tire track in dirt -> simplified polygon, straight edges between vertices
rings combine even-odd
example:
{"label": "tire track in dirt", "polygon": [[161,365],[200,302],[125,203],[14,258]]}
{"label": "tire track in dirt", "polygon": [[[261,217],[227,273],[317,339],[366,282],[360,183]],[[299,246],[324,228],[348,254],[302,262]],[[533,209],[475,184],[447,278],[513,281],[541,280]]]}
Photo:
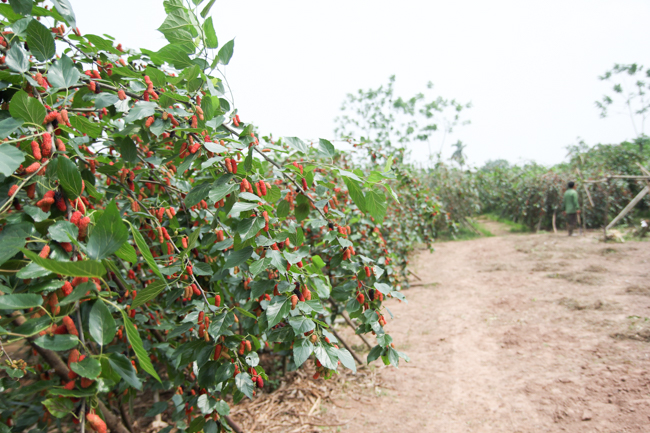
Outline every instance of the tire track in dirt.
{"label": "tire track in dirt", "polygon": [[[332,431],[395,432],[411,431],[424,432],[650,432],[650,318],[650,290],[650,243],[602,244],[595,233],[582,237],[542,234],[513,235],[437,244],[435,253],[421,252],[417,258],[416,272],[426,285],[405,291],[409,303],[392,301],[387,305],[396,317],[387,324],[398,349],[407,353],[412,362],[401,364],[398,370],[375,363],[382,386],[368,391],[361,399],[342,390],[334,399],[337,404],[324,406],[322,410],[351,422]],[[348,341],[357,342],[349,329],[343,329]]]}

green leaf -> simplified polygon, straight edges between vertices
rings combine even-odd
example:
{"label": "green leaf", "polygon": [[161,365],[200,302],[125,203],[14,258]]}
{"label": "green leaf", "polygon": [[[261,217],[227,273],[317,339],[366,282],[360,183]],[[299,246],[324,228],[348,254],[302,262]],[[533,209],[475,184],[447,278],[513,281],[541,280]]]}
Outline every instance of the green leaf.
{"label": "green leaf", "polygon": [[76,22],[76,18],[71,5],[68,0],[52,0],[56,8],[59,13],[65,20],[70,27],[77,27]]}
{"label": "green leaf", "polygon": [[129,242],[124,242],[122,245],[115,253],[116,256],[124,260],[134,264],[137,263],[137,254],[133,246],[128,243]]}
{"label": "green leaf", "polygon": [[17,14],[24,15],[30,15],[32,11],[33,1],[31,0],[10,0],[9,2],[13,11]]}
{"label": "green leaf", "polygon": [[70,200],[74,200],[79,197],[82,191],[82,179],[77,165],[68,158],[57,158],[57,172],[61,186],[62,186]]}
{"label": "green leaf", "polygon": [[254,385],[249,374],[245,372],[242,372],[235,377],[235,383],[238,389],[248,397],[252,400],[252,394]]}
{"label": "green leaf", "polygon": [[140,306],[150,301],[158,296],[167,286],[164,280],[154,280],[153,282],[147,285],[144,289],[137,291],[137,295],[135,299],[131,304],[131,308],[135,308]]}
{"label": "green leaf", "polygon": [[57,242],[70,242],[78,238],[78,228],[74,224],[64,220],[60,220],[48,228],[48,232],[50,235],[51,239]]}
{"label": "green leaf", "polygon": [[296,137],[285,137],[284,140],[288,145],[301,152],[305,153],[309,152],[306,145],[300,138]]}
{"label": "green leaf", "polygon": [[266,309],[268,324],[268,328],[271,328],[280,322],[289,314],[291,306],[290,298],[283,296],[274,296]]}
{"label": "green leaf", "polygon": [[40,337],[34,341],[35,344],[43,348],[48,350],[59,351],[64,351],[69,350],[77,346],[79,342],[78,338],[74,335],[67,334],[57,335],[53,335],[51,336],[46,334]]}
{"label": "green leaf", "polygon": [[157,106],[157,104],[153,102],[143,101],[138,101],[135,105],[124,118],[125,123],[130,123],[143,118],[151,116],[155,113],[155,109]]}
{"label": "green leaf", "polygon": [[242,264],[251,257],[254,250],[249,246],[237,251],[231,252],[229,256],[228,256],[224,265],[224,269],[232,268],[236,266],[240,266]]}
{"label": "green leaf", "polygon": [[386,198],[383,193],[379,193],[374,190],[370,189],[365,196],[365,203],[366,211],[375,219],[375,223],[379,224],[383,222],[386,212],[387,207]]}
{"label": "green leaf", "polygon": [[117,325],[112,315],[102,300],[98,298],[95,302],[91,310],[89,317],[89,332],[92,338],[100,345],[104,346],[110,343],[113,339],[115,335]]}
{"label": "green leaf", "polygon": [[224,198],[228,194],[229,194],[236,189],[236,185],[226,183],[218,186],[214,186],[209,193],[209,198],[211,202],[215,202],[220,200]]}
{"label": "green leaf", "polygon": [[43,300],[41,296],[36,294],[12,294],[8,295],[4,294],[6,295],[0,296],[0,310],[17,310],[38,307],[43,304]]}
{"label": "green leaf", "polygon": [[211,190],[213,185],[207,182],[198,185],[191,190],[187,195],[184,202],[186,207],[191,207],[197,204],[202,200],[208,198],[208,195]]}
{"label": "green leaf", "polygon": [[348,177],[344,177],[344,181],[348,189],[350,196],[354,202],[361,211],[366,212],[366,202],[365,197],[358,183],[354,180]]}
{"label": "green leaf", "polygon": [[162,279],[164,278],[159,269],[152,255],[146,242],[138,230],[135,229],[135,227],[131,226],[131,232],[133,237],[140,252],[140,253],[151,269],[158,277]]}
{"label": "green leaf", "polygon": [[30,259],[40,266],[53,272],[62,275],[76,277],[97,277],[99,278],[106,274],[106,270],[101,262],[91,260],[87,260],[75,262],[62,262],[49,259],[43,259],[37,254],[22,247],[21,251]]}
{"label": "green leaf", "polygon": [[210,414],[216,409],[217,401],[212,398],[208,394],[200,395],[197,401],[197,406],[203,415],[208,415]]}
{"label": "green leaf", "polygon": [[142,384],[140,380],[137,376],[132,364],[126,356],[118,353],[111,353],[108,357],[109,363],[112,369],[116,371],[124,381],[132,387],[136,389],[141,390],[142,388]]}
{"label": "green leaf", "polygon": [[106,92],[101,92],[95,99],[95,108],[100,109],[105,108],[113,105],[119,101],[119,97],[114,94]]}
{"label": "green leaf", "polygon": [[169,13],[163,23],[158,29],[170,43],[175,44],[193,43],[193,37],[197,35],[197,31],[188,11],[184,8],[180,8],[174,10]]}
{"label": "green leaf", "polygon": [[53,66],[49,69],[48,76],[48,81],[56,88],[68,88],[78,83],[80,75],[79,70],[74,65],[71,59],[67,55],[62,55],[61,59],[55,62]]}
{"label": "green leaf", "polygon": [[20,43],[15,43],[8,51],[6,57],[5,63],[10,69],[20,73],[23,73],[29,70],[30,66],[29,58],[27,53],[22,47]]}
{"label": "green leaf", "polygon": [[332,158],[336,156],[336,151],[334,147],[330,141],[323,139],[319,139],[319,151],[326,156]]}
{"label": "green leaf", "polygon": [[325,346],[319,345],[315,347],[314,353],[316,357],[325,368],[336,370],[338,364],[337,349],[331,346]]}
{"label": "green leaf", "polygon": [[161,383],[160,378],[155,370],[147,353],[144,349],[139,333],[129,319],[125,310],[121,310],[123,318],[124,324],[128,339],[132,346],[134,352],[135,352],[140,364],[141,368]]}
{"label": "green leaf", "polygon": [[119,146],[120,153],[124,161],[134,164],[138,161],[137,148],[131,137],[128,136],[120,138],[116,137],[116,142]]}
{"label": "green leaf", "polygon": [[80,132],[94,138],[96,138],[100,136],[102,132],[102,127],[98,124],[92,122],[86,118],[78,115],[69,117],[69,121],[72,127],[76,129]]}
{"label": "green leaf", "polygon": [[61,397],[54,398],[50,398],[43,401],[43,404],[52,415],[57,418],[63,418],[73,411],[74,407],[73,402],[69,398]]}
{"label": "green leaf", "polygon": [[7,177],[11,176],[24,160],[26,155],[20,150],[14,146],[7,144],[0,144],[0,172],[3,176]]}
{"label": "green leaf", "polygon": [[201,12],[200,14],[202,18],[205,18],[208,14],[210,10],[214,4],[216,0],[210,0],[209,2],[204,8]]}
{"label": "green leaf", "polygon": [[356,365],[355,361],[350,352],[346,349],[340,348],[341,349],[337,349],[338,358],[344,366],[348,368],[354,372],[356,372]]}
{"label": "green leaf", "polygon": [[193,66],[195,65],[187,54],[185,49],[181,46],[176,44],[170,44],[160,49],[156,54],[157,57],[163,61],[165,61],[173,66],[178,69],[182,69]]}
{"label": "green leaf", "polygon": [[228,64],[232,57],[234,50],[234,40],[231,40],[228,42],[219,50],[218,55],[219,63],[226,65]]}
{"label": "green leaf", "polygon": [[371,350],[367,356],[367,361],[368,365],[371,361],[372,362],[380,357],[383,350],[383,348],[379,345],[375,345]]}
{"label": "green leaf", "polygon": [[96,379],[101,372],[101,366],[100,361],[96,359],[91,357],[87,357],[81,361],[74,363],[70,364],[71,369],[76,373],[81,376],[90,379]]}
{"label": "green leaf", "polygon": [[[19,119],[14,119],[12,116],[0,121],[0,139],[3,139],[7,137],[11,134],[25,122]],[[12,146],[11,147],[17,150],[19,150]]]}
{"label": "green leaf", "polygon": [[30,52],[40,61],[45,61],[53,57],[56,53],[55,43],[51,31],[34,18],[29,24],[26,30],[26,40],[28,44]]}
{"label": "green leaf", "polygon": [[97,222],[88,242],[87,247],[87,252],[89,257],[96,260],[101,260],[109,256],[119,249],[128,240],[128,231],[121,218],[115,201],[113,201],[106,206],[106,208]]}
{"label": "green leaf", "polygon": [[205,36],[206,44],[207,48],[213,49],[218,47],[218,41],[216,33],[214,28],[213,23],[212,17],[208,17],[203,24],[203,28]]}
{"label": "green leaf", "polygon": [[44,119],[47,113],[45,107],[35,98],[30,97],[24,90],[19,90],[12,98],[9,106],[9,110],[12,117],[26,121],[26,122],[30,122],[36,125],[42,125]]}
{"label": "green leaf", "polygon": [[149,76],[154,86],[159,87],[164,87],[167,83],[167,78],[165,73],[154,67],[150,65],[144,70],[145,75]]}
{"label": "green leaf", "polygon": [[296,367],[300,367],[311,355],[314,348],[312,343],[306,338],[299,338],[294,341],[293,350],[294,362]]}

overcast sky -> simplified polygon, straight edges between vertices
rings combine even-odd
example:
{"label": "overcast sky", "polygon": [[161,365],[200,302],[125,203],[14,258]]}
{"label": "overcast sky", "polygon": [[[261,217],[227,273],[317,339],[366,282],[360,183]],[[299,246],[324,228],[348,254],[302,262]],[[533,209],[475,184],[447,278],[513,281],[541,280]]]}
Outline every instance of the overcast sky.
{"label": "overcast sky", "polygon": [[[211,12],[220,45],[235,37],[235,54],[226,71],[242,120],[254,122],[265,135],[333,138],[334,120],[347,93],[381,85],[395,73],[397,95],[409,96],[425,89],[426,83],[431,80],[438,95],[474,104],[466,115],[472,122],[446,138],[445,158],[451,154],[450,144],[459,139],[468,145],[466,150],[470,163],[479,165],[490,159],[504,158],[512,162],[534,161],[550,165],[564,160],[567,145],[578,143],[578,136],[588,144],[618,142],[635,137],[629,116],[621,110],[602,120],[594,104],[612,85],[597,79],[615,63],[637,63],[650,66],[649,34],[650,4],[647,0],[615,0],[509,1],[461,0],[399,1],[331,0],[326,2],[250,0],[217,1]],[[71,0],[82,33],[109,34],[128,47],[158,49],[167,43],[157,29],[166,17],[161,0],[114,0],[99,7],[97,0]],[[423,161],[429,155],[425,145],[413,146],[413,157]]]}

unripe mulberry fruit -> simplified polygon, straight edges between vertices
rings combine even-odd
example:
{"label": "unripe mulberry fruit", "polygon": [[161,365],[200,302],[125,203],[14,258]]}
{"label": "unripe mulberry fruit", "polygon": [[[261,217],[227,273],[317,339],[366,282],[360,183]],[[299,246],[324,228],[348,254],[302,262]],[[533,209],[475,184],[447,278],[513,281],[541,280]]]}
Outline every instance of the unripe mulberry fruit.
{"label": "unripe mulberry fruit", "polygon": [[79,334],[77,329],[73,321],[69,316],[65,316],[64,318],[63,316],[63,323],[65,326],[69,334],[79,337]]}
{"label": "unripe mulberry fruit", "polygon": [[148,128],[154,123],[155,119],[153,116],[149,116],[151,117],[148,117],[145,123],[145,127]]}
{"label": "unripe mulberry fruit", "polygon": [[127,97],[124,91],[125,90],[119,90],[117,94],[118,98],[121,100],[125,100]]}
{"label": "unripe mulberry fruit", "polygon": [[294,295],[292,295],[291,298],[291,310],[294,310],[298,302],[298,296]]}

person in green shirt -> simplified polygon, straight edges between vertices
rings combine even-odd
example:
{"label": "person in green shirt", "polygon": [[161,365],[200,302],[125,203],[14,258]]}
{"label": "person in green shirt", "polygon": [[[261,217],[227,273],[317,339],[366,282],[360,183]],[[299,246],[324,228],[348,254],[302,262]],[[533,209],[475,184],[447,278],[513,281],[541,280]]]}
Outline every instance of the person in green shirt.
{"label": "person in green shirt", "polygon": [[575,183],[571,180],[568,184],[568,188],[564,195],[564,214],[566,215],[567,221],[568,235],[572,236],[574,230],[576,225],[577,219],[577,215],[580,214],[577,191],[575,189]]}

